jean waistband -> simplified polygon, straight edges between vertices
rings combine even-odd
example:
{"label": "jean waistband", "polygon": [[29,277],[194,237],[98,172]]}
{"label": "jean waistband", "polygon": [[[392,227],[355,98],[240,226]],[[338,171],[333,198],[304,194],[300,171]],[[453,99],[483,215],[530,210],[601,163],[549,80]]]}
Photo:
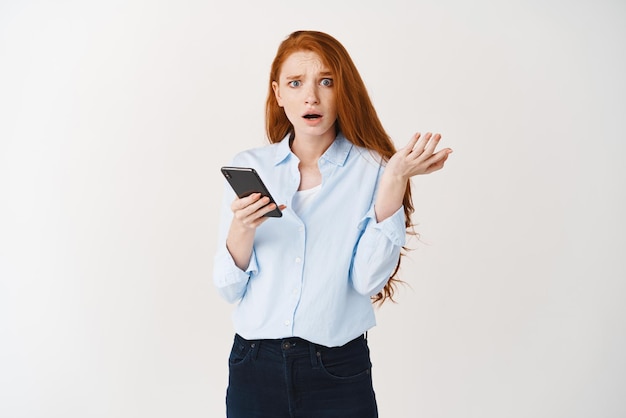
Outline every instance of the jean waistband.
{"label": "jean waistband", "polygon": [[248,345],[255,351],[253,355],[255,358],[259,350],[271,352],[275,354],[279,354],[289,356],[295,356],[310,355],[312,358],[317,357],[323,352],[329,350],[337,350],[352,344],[356,344],[365,339],[367,335],[363,334],[343,345],[339,347],[329,347],[311,342],[299,337],[289,337],[278,339],[268,339],[248,340],[242,337],[238,334],[235,334],[235,338]]}

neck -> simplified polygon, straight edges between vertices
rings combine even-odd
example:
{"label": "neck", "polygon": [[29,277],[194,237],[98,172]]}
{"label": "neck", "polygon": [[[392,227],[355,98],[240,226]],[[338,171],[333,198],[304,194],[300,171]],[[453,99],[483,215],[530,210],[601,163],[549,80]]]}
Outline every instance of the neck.
{"label": "neck", "polygon": [[332,131],[332,135],[326,135],[322,137],[318,136],[310,137],[312,136],[300,135],[296,134],[291,144],[291,150],[299,159],[304,164],[314,163],[316,164],[318,160],[330,146],[333,142],[336,135]]}

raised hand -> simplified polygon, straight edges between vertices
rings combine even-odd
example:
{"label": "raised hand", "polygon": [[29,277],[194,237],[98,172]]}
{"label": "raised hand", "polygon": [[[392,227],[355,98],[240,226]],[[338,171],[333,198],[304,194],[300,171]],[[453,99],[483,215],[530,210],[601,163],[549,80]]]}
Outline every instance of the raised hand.
{"label": "raised hand", "polygon": [[441,169],[452,151],[449,147],[436,152],[437,146],[441,138],[440,134],[427,133],[423,136],[417,132],[411,139],[406,146],[398,150],[388,161],[381,179],[377,198],[375,204],[376,217],[379,222],[392,215],[401,207],[408,182],[414,175],[428,174]]}
{"label": "raised hand", "polygon": [[389,175],[407,180],[416,175],[424,174],[428,174],[443,168],[445,162],[452,151],[449,147],[435,152],[441,138],[440,134],[433,134],[429,132],[424,135],[417,133],[413,136],[406,146],[398,150],[389,160],[386,167],[385,172],[389,172]]}

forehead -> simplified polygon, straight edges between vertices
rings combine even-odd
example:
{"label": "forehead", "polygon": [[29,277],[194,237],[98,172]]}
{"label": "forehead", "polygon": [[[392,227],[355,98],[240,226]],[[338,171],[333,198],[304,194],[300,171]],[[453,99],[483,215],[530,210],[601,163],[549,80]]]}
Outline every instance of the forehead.
{"label": "forehead", "polygon": [[286,58],[281,67],[280,76],[287,76],[295,74],[318,73],[326,72],[330,71],[321,59],[317,53],[310,51],[297,51],[292,53]]}

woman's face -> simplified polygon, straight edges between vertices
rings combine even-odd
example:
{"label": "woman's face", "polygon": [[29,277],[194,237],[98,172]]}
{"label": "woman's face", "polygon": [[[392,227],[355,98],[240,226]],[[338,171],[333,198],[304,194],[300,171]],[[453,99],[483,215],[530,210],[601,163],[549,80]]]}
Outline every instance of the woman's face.
{"label": "woman's face", "polygon": [[333,75],[316,53],[308,51],[298,51],[289,55],[282,65],[278,80],[271,82],[279,106],[283,107],[286,115],[294,128],[297,139],[316,139],[331,142],[335,139],[335,123],[337,116]]}

